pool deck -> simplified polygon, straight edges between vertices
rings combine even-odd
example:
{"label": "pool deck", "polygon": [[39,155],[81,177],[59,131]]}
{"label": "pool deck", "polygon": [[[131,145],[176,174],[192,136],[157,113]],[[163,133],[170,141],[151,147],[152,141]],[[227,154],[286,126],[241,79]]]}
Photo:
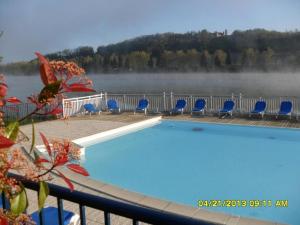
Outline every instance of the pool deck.
{"label": "pool deck", "polygon": [[[222,213],[217,213],[194,207],[186,206],[150,197],[137,193],[131,192],[121,188],[107,184],[85,177],[79,176],[71,172],[64,170],[65,174],[73,180],[75,185],[75,189],[81,191],[97,195],[104,196],[124,201],[128,201],[132,203],[154,208],[165,211],[181,214],[186,216],[215,222],[215,224],[240,225],[275,225],[280,223],[271,222],[267,222],[246,218],[242,218]],[[35,124],[36,136],[36,145],[43,144],[37,132],[43,132],[47,138],[67,138],[72,140],[92,135],[98,133],[121,127],[156,117],[159,115],[145,116],[141,114],[135,115],[131,113],[123,113],[119,115],[113,115],[104,113],[100,115],[73,117],[67,120],[62,120],[48,121]],[[268,120],[259,120],[243,118],[224,119],[220,119],[216,117],[192,117],[189,115],[180,115],[176,116],[162,116],[167,120],[171,119],[215,123],[238,124],[256,126],[267,126],[296,128],[300,128],[300,122],[281,120],[276,121]],[[89,208],[86,208],[87,224],[104,224],[103,217],[103,212]],[[28,190],[28,196],[30,200],[30,206],[28,210],[29,213],[37,210],[37,198],[36,193]],[[112,224],[131,224],[130,220],[123,217],[112,215]],[[79,214],[78,205],[64,201],[64,208]],[[25,125],[20,128],[30,139],[31,136],[31,125]],[[52,197],[48,197],[46,204],[56,206],[56,199]],[[62,180],[55,178],[52,182],[59,185],[66,186]],[[30,141],[23,144],[26,147],[30,146]]]}

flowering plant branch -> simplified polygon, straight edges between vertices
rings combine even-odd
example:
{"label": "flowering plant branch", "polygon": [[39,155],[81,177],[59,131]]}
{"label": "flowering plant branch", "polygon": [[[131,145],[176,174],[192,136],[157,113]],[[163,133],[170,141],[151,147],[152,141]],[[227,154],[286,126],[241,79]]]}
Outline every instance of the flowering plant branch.
{"label": "flowering plant branch", "polygon": [[[63,111],[60,107],[64,93],[71,92],[93,92],[92,83],[84,74],[84,70],[73,62],[55,61],[48,61],[41,53],[36,53],[40,64],[40,74],[42,82],[44,85],[39,94],[33,95],[28,97],[28,101],[34,104],[35,108],[32,112],[20,119],[6,124],[4,122],[4,112],[0,111],[0,193],[4,193],[9,202],[10,206],[8,210],[0,210],[0,225],[19,224],[34,224],[30,217],[24,213],[28,205],[28,201],[26,191],[22,184],[22,180],[17,180],[8,176],[11,170],[23,175],[23,179],[34,181],[39,183],[38,203],[39,209],[43,208],[46,199],[49,193],[47,182],[53,179],[51,172],[55,171],[57,175],[63,179],[71,190],[75,190],[73,184],[58,168],[65,167],[74,172],[84,176],[89,176],[88,172],[76,162],[80,159],[80,149],[74,145],[68,140],[60,140],[58,139],[48,140],[43,133],[39,133],[47,151],[47,155],[41,155],[34,149],[35,141],[35,134],[34,123],[32,123],[32,143],[29,152],[33,154],[33,162],[28,160],[23,153],[21,149],[16,146],[20,122],[26,119],[32,118],[33,115],[47,115],[51,114],[56,115]],[[21,102],[17,97],[6,97],[8,87],[5,81],[5,77],[0,74],[0,107],[10,104],[20,104]],[[40,112],[48,105],[52,105],[52,110],[46,113]]]}

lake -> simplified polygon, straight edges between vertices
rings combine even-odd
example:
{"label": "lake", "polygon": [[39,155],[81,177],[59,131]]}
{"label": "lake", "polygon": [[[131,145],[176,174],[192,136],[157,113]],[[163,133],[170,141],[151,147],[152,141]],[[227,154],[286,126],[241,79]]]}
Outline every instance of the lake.
{"label": "lake", "polygon": [[[94,87],[98,92],[103,91],[114,93],[159,93],[172,91],[176,93],[197,93],[205,95],[231,95],[231,93],[258,96],[300,96],[300,72],[294,73],[287,73],[152,73],[130,74],[94,74],[88,76],[94,81]],[[14,95],[24,100],[26,96],[39,91],[42,87],[39,75],[34,76],[7,76],[7,83],[9,86],[9,96]]]}

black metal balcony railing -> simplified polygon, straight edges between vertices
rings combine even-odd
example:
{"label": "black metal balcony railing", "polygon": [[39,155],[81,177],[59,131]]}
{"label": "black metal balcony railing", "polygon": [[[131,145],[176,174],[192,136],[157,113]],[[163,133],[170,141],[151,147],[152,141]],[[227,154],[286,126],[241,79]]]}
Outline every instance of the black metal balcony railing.
{"label": "black metal balcony railing", "polygon": [[[204,221],[199,220],[184,216],[171,213],[165,212],[151,208],[144,207],[120,201],[108,198],[97,196],[90,194],[77,191],[72,192],[68,189],[54,184],[49,184],[49,195],[57,198],[58,217],[59,225],[64,225],[63,216],[63,200],[65,200],[78,204],[79,208],[81,225],[85,225],[86,223],[85,207],[93,208],[104,212],[104,225],[111,225],[110,213],[116,215],[131,219],[133,225],[137,225],[141,222],[143,222],[155,225],[211,225],[216,223]],[[23,181],[25,188],[33,190],[37,192],[39,188],[38,184],[30,181]],[[40,225],[44,225],[43,220],[44,219],[43,210],[41,210],[39,217],[40,221]],[[3,192],[2,195],[2,202],[3,208],[7,208],[7,199],[6,201]],[[21,177],[17,175],[11,175],[20,179]]]}

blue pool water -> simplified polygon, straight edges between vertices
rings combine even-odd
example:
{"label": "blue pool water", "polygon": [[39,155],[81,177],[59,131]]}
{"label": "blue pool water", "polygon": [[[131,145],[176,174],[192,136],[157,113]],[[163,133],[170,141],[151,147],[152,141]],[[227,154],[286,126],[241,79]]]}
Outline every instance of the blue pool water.
{"label": "blue pool water", "polygon": [[274,221],[296,225],[300,225],[300,130],[291,129],[240,126],[236,125],[222,125],[177,121],[165,121],[155,126],[88,147],[86,151],[86,158],[84,165],[90,173],[91,177],[129,190],[164,199],[197,207],[197,200],[272,200],[274,205],[276,200],[288,200],[288,207],[212,207],[207,209],[215,211],[220,211],[232,214]]}

